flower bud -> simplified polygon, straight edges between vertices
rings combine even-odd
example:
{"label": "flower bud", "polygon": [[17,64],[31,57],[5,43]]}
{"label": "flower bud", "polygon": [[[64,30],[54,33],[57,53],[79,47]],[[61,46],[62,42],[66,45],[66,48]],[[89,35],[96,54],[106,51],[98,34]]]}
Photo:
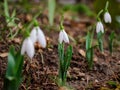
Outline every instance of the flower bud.
{"label": "flower bud", "polygon": [[104,29],[103,25],[101,21],[100,21],[98,22],[97,23],[96,27],[96,31],[98,34],[101,30],[102,33],[104,33]]}
{"label": "flower bud", "polygon": [[109,12],[105,12],[104,17],[105,24],[106,23],[111,23],[112,19],[111,21],[111,14],[110,16]]}
{"label": "flower bud", "polygon": [[33,42],[34,43],[38,41],[43,48],[47,47],[46,46],[46,39],[44,34],[42,30],[37,26],[36,27],[35,26],[31,32],[30,37]]}
{"label": "flower bud", "polygon": [[63,30],[61,30],[59,34],[59,41],[61,44],[64,40],[65,43],[69,43],[69,39],[67,33]]}
{"label": "flower bud", "polygon": [[33,43],[31,39],[30,38],[29,36],[28,38],[26,38],[23,42],[21,50],[21,55],[24,55],[25,53],[26,52],[28,56],[32,59],[34,55],[35,52]]}

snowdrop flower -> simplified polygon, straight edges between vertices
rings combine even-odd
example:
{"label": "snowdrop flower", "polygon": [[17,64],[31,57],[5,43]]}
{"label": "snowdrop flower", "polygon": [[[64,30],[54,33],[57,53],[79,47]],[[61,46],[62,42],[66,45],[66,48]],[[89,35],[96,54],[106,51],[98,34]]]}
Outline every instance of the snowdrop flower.
{"label": "snowdrop flower", "polygon": [[69,39],[67,34],[64,30],[64,29],[60,31],[59,36],[59,41],[61,44],[64,40],[65,43],[69,43]]}
{"label": "snowdrop flower", "polygon": [[23,42],[21,50],[21,55],[24,55],[25,53],[26,52],[28,56],[32,59],[34,55],[35,52],[33,43],[31,39],[29,38],[31,37],[27,37]]}
{"label": "snowdrop flower", "polygon": [[37,42],[38,41],[44,49],[46,46],[46,41],[45,36],[42,30],[37,26],[35,27],[34,27],[30,34],[30,37],[33,43]]}
{"label": "snowdrop flower", "polygon": [[103,25],[101,21],[100,21],[98,22],[97,23],[96,27],[96,31],[98,34],[101,30],[102,33],[104,33],[104,29]]}
{"label": "snowdrop flower", "polygon": [[105,12],[104,17],[104,21],[107,23],[111,23],[112,19],[111,21],[111,14],[110,16],[109,12]]}
{"label": "snowdrop flower", "polygon": [[35,28],[34,27],[30,34],[30,37],[33,43],[35,43],[37,40],[37,32]]}

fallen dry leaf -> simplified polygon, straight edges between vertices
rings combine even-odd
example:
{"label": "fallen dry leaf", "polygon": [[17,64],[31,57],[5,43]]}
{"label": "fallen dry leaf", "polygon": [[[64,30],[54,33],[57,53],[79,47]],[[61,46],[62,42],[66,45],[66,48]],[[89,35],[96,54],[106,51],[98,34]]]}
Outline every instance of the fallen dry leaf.
{"label": "fallen dry leaf", "polygon": [[118,65],[120,65],[120,61],[118,61]]}
{"label": "fallen dry leaf", "polygon": [[69,90],[67,87],[63,86],[58,89],[60,90]]}
{"label": "fallen dry leaf", "polygon": [[15,38],[12,40],[16,43],[21,43],[21,39],[19,38]]}
{"label": "fallen dry leaf", "polygon": [[0,57],[2,57],[3,58],[8,56],[8,53],[6,52],[4,53],[0,53]]}
{"label": "fallen dry leaf", "polygon": [[81,77],[85,77],[85,73],[79,72],[79,76]]}
{"label": "fallen dry leaf", "polygon": [[85,51],[81,49],[79,49],[78,53],[79,51],[79,55],[80,53],[84,58],[86,56]]}
{"label": "fallen dry leaf", "polygon": [[98,60],[97,56],[96,58],[95,56],[93,59],[94,62],[97,62]]}

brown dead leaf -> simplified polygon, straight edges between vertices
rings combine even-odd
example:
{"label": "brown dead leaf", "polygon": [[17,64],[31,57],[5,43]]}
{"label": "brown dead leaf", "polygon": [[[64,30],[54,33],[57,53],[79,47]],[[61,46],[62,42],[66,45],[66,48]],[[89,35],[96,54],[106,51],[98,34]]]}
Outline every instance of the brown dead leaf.
{"label": "brown dead leaf", "polygon": [[32,20],[32,16],[29,14],[27,14],[26,17],[27,21],[31,21]]}
{"label": "brown dead leaf", "polygon": [[15,38],[12,40],[16,43],[21,43],[21,42],[20,38]]}
{"label": "brown dead leaf", "polygon": [[86,55],[86,54],[84,50],[80,49],[79,48],[79,52],[78,50],[79,54],[81,54],[84,58]]}
{"label": "brown dead leaf", "polygon": [[84,23],[80,23],[76,26],[79,28],[85,28],[86,26],[86,24]]}
{"label": "brown dead leaf", "polygon": [[85,73],[79,72],[79,76],[81,77],[85,77]]}
{"label": "brown dead leaf", "polygon": [[97,56],[96,58],[95,56],[93,59],[94,62],[97,62],[98,60]]}
{"label": "brown dead leaf", "polygon": [[63,86],[58,89],[60,90],[69,90],[67,87]]}
{"label": "brown dead leaf", "polygon": [[118,65],[120,65],[120,61],[118,61]]}
{"label": "brown dead leaf", "polygon": [[4,53],[0,53],[0,57],[4,58],[8,56],[8,53],[6,52]]}

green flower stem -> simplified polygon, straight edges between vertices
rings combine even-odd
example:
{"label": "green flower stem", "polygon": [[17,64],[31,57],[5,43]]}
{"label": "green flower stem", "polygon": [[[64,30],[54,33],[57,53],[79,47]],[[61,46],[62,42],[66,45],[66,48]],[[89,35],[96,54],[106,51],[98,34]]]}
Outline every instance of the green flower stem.
{"label": "green flower stem", "polygon": [[97,20],[100,21],[101,21],[100,16],[102,14],[103,10],[100,10],[98,14],[97,15]]}
{"label": "green flower stem", "polygon": [[34,22],[34,26],[39,26],[39,24],[37,20],[35,18]]}
{"label": "green flower stem", "polygon": [[109,1],[107,1],[105,7],[105,11],[107,12],[108,11]]}
{"label": "green flower stem", "polygon": [[60,23],[60,30],[63,30],[64,28],[63,24],[64,18],[64,16],[62,15]]}
{"label": "green flower stem", "polygon": [[103,33],[101,32],[100,31],[97,35],[98,42],[100,51],[103,52],[104,51],[103,46]]}

